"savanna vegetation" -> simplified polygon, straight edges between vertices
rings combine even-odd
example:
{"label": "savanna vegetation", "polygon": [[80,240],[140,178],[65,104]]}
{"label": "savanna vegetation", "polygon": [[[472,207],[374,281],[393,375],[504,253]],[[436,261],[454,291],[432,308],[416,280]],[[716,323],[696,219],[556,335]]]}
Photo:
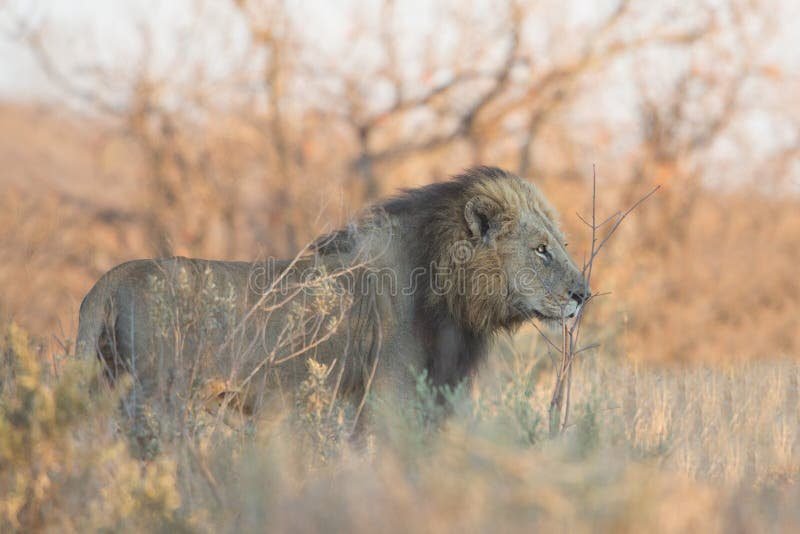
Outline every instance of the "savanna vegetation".
{"label": "savanna vegetation", "polygon": [[[568,3],[558,2],[354,2],[334,8],[315,2],[186,0],[172,4],[121,2],[115,16],[124,46],[89,15],[67,17],[48,3],[0,2],[3,39],[41,77],[47,96],[13,95],[0,104],[0,529],[68,531],[532,531],[792,531],[800,526],[800,283],[796,274],[800,253],[800,110],[796,97],[800,68],[793,54],[792,2],[773,1]],[[591,247],[593,165],[597,170],[596,218],[602,240],[618,214],[656,186],[662,187],[622,223],[593,264],[592,287],[599,294],[588,307],[568,381],[568,415],[553,433],[550,407],[559,364],[560,329],[528,327],[499,339],[474,383],[436,392],[422,375],[410,410],[374,406],[382,416],[364,439],[352,442],[353,407],[339,399],[324,366],[312,359],[294,408],[247,418],[217,394],[236,385],[203,383],[174,419],[146,413],[159,434],[133,433],[122,400],[130,384],[124,380],[111,391],[99,377],[97,364],[73,358],[79,301],[102,272],[127,259],[175,254],[228,259],[291,257],[316,236],[339,226],[363,206],[402,187],[419,186],[483,162],[504,167],[537,184],[560,211],[572,254],[580,264]]]}

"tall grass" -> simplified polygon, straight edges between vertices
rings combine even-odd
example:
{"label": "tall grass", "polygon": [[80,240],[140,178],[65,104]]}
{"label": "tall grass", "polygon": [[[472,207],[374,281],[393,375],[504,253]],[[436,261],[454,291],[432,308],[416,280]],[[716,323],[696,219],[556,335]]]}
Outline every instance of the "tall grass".
{"label": "tall grass", "polygon": [[622,361],[608,353],[582,354],[574,369],[573,418],[562,436],[550,439],[546,422],[554,369],[540,342],[523,332],[514,343],[500,343],[475,385],[439,392],[420,376],[416,400],[404,414],[377,406],[382,415],[365,440],[354,443],[348,439],[352,408],[332,395],[324,366],[310,359],[308,377],[293,409],[263,415],[243,425],[230,424],[202,408],[175,437],[164,442],[160,454],[148,463],[132,459],[118,407],[120,392],[101,391],[96,366],[56,357],[57,365],[45,365],[20,328],[10,326],[4,336],[0,406],[0,513],[3,529],[77,531],[94,530],[299,531],[528,531],[532,529],[577,531],[636,531],[647,529],[670,532],[787,529],[799,526],[800,410],[798,399],[799,364],[788,361],[738,363],[720,367],[654,367]]}

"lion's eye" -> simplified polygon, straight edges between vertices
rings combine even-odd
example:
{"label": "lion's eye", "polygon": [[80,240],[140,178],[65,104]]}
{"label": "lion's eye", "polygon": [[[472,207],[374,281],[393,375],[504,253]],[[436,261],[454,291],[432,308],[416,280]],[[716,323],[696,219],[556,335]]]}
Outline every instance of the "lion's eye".
{"label": "lion's eye", "polygon": [[546,256],[548,252],[547,247],[545,244],[541,244],[535,249],[537,253],[541,255]]}

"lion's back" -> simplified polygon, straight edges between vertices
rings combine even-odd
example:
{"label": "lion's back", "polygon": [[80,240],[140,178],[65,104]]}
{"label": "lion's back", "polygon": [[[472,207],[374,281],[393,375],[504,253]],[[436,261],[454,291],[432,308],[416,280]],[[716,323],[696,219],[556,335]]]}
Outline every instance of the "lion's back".
{"label": "lion's back", "polygon": [[[269,282],[259,264],[205,260],[180,257],[159,259],[134,260],[120,264],[103,275],[85,297],[80,307],[77,355],[84,357],[96,356],[107,363],[111,358],[128,368],[137,357],[137,374],[153,374],[152,365],[156,354],[164,352],[164,344],[180,337],[181,348],[169,347],[169,351],[181,351],[195,358],[202,352],[217,352],[231,332],[253,306],[258,304],[260,284]],[[274,267],[279,271],[285,267],[278,262]]]}

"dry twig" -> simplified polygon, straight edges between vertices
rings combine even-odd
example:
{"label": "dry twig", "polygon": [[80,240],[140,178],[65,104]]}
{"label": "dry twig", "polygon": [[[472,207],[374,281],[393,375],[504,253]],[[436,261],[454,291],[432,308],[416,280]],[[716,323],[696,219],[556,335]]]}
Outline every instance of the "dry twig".
{"label": "dry twig", "polygon": [[[562,317],[562,342],[559,351],[561,358],[557,365],[555,382],[549,407],[549,431],[552,438],[564,432],[568,425],[570,409],[570,398],[572,382],[572,369],[574,361],[578,354],[597,346],[596,344],[578,348],[580,329],[587,305],[601,294],[596,293],[589,296],[579,308],[570,324],[566,317]],[[659,190],[660,186],[656,186],[623,212],[618,212],[598,224],[596,209],[597,191],[596,170],[593,166],[592,189],[592,207],[591,224],[578,214],[578,217],[591,229],[591,244],[588,259],[584,261],[583,271],[587,286],[591,288],[591,281],[594,263],[599,253],[627,217],[637,208]],[[614,221],[609,231],[602,238],[598,238],[598,231],[612,220]]]}

